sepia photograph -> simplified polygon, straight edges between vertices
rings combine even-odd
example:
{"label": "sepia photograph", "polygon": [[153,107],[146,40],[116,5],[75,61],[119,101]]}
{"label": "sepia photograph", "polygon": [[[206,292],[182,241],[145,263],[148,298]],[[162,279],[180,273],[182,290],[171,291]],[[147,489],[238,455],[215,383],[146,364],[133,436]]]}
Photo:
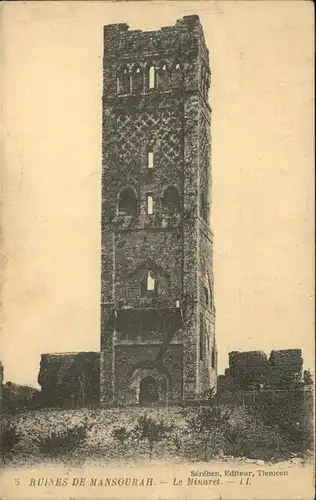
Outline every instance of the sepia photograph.
{"label": "sepia photograph", "polygon": [[3,500],[44,499],[240,499],[307,500],[314,495],[314,116],[314,27],[312,4],[304,1],[178,1],[82,1],[4,2],[1,7],[1,247],[0,373],[1,379],[1,458],[0,495]]}

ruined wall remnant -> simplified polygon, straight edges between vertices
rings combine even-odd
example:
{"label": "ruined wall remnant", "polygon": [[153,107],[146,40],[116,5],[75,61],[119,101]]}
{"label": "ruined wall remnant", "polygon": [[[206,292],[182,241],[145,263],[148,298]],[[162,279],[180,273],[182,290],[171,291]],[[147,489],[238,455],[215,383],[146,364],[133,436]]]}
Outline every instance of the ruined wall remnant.
{"label": "ruined wall remnant", "polygon": [[73,352],[69,353],[41,354],[40,371],[38,377],[38,382],[41,387],[41,402],[43,406],[71,407],[72,408],[99,404],[100,355],[96,352]]}
{"label": "ruined wall remnant", "polygon": [[28,411],[37,409],[41,404],[40,395],[40,391],[33,387],[25,385],[16,384],[9,381],[2,386],[2,404],[1,408],[4,413],[15,413]]}
{"label": "ruined wall remnant", "polygon": [[229,353],[229,368],[225,370],[225,375],[218,376],[218,392],[232,392],[240,390],[269,389],[293,389],[300,388],[303,383],[303,363],[302,354],[300,349],[289,349],[285,350],[272,350],[269,359],[265,353],[261,351],[255,351],[241,352],[233,351]]}

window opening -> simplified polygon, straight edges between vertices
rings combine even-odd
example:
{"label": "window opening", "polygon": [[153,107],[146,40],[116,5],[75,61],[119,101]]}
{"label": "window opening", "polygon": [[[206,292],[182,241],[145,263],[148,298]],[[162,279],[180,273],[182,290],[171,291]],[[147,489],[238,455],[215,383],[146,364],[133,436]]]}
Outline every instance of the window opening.
{"label": "window opening", "polygon": [[118,206],[119,213],[129,215],[136,215],[137,211],[137,200],[134,192],[132,188],[128,188],[121,192],[120,194]]}
{"label": "window opening", "polygon": [[209,295],[208,291],[206,287],[205,286],[203,290],[204,294],[204,301],[205,305],[209,305]]}
{"label": "window opening", "polygon": [[139,403],[153,403],[159,400],[159,394],[158,385],[154,378],[150,376],[147,376],[141,380],[139,386]]}
{"label": "window opening", "polygon": [[215,368],[216,360],[216,355],[215,346],[213,345],[212,349],[211,360],[211,364],[212,368]]}
{"label": "window opening", "polygon": [[117,92],[121,94],[126,94],[131,92],[131,88],[132,82],[131,76],[128,70],[124,68],[124,70],[120,72],[119,76],[117,78]]}
{"label": "window opening", "polygon": [[147,278],[147,291],[154,291],[155,289],[155,281],[156,281],[154,277],[152,276],[151,271],[148,271]]}
{"label": "window opening", "polygon": [[149,152],[148,150],[147,157],[147,165],[149,169],[152,169],[154,165],[154,161],[153,152],[151,149]]}
{"label": "window opening", "polygon": [[169,187],[165,190],[163,200],[163,205],[167,208],[172,211],[179,212],[180,210],[180,200],[178,190],[174,187]]}
{"label": "window opening", "polygon": [[152,195],[147,195],[147,214],[151,215],[152,213],[153,215],[153,199]]}
{"label": "window opening", "polygon": [[156,84],[156,79],[155,68],[156,67],[152,66],[149,69],[149,87],[150,89],[155,88]]}
{"label": "window opening", "polygon": [[203,320],[201,317],[200,321],[199,336],[199,354],[200,360],[201,362],[204,358],[204,329]]}
{"label": "window opening", "polygon": [[209,353],[211,352],[210,345],[211,332],[210,323],[208,319],[207,322],[207,330],[206,334],[207,344],[207,352]]}
{"label": "window opening", "polygon": [[140,67],[136,67],[133,71],[132,76],[131,88],[131,92],[141,92],[143,88],[143,78],[141,73],[141,69]]}

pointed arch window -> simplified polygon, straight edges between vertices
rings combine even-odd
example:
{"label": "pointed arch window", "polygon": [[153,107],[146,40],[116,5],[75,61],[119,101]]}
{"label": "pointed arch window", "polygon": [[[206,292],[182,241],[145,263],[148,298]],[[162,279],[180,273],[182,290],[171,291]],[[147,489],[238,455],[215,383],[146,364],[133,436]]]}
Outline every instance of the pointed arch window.
{"label": "pointed arch window", "polygon": [[212,346],[211,359],[211,366],[212,368],[216,368],[216,360],[217,356],[216,349],[215,345]]}
{"label": "pointed arch window", "polygon": [[211,280],[208,274],[208,281],[209,289],[208,287],[209,293],[209,300],[210,308],[213,309],[214,305],[214,283],[212,278]]}
{"label": "pointed arch window", "polygon": [[126,215],[136,215],[137,213],[137,200],[136,195],[133,189],[131,188],[127,188],[120,192],[118,203],[118,210],[119,214]]}
{"label": "pointed arch window", "polygon": [[133,68],[132,76],[133,74],[132,91],[135,92],[141,92],[143,89],[143,76],[142,71],[140,66],[137,66]]}
{"label": "pointed arch window", "polygon": [[158,74],[158,79],[157,86],[160,90],[165,91],[169,90],[171,85],[169,68],[168,68],[167,64],[163,63],[160,68]]}
{"label": "pointed arch window", "polygon": [[209,298],[209,292],[207,287],[205,285],[203,288],[203,297],[204,305],[209,306],[210,301]]}
{"label": "pointed arch window", "polygon": [[132,88],[132,76],[129,71],[128,68],[127,68],[120,70],[120,71],[117,76],[117,93],[122,94],[127,94],[131,92]]}
{"label": "pointed arch window", "polygon": [[171,79],[172,87],[178,87],[181,85],[182,79],[182,74],[181,67],[179,63],[176,63],[172,65]]}
{"label": "pointed arch window", "polygon": [[205,352],[205,332],[204,325],[203,316],[200,317],[199,336],[199,357],[200,361],[203,361],[204,360]]}
{"label": "pointed arch window", "polygon": [[171,186],[165,190],[163,198],[163,206],[169,210],[175,212],[179,212],[180,210],[180,199],[178,191],[175,187]]}
{"label": "pointed arch window", "polygon": [[208,355],[211,351],[210,345],[211,337],[211,329],[210,322],[211,321],[207,320],[206,337],[207,347],[207,349]]}

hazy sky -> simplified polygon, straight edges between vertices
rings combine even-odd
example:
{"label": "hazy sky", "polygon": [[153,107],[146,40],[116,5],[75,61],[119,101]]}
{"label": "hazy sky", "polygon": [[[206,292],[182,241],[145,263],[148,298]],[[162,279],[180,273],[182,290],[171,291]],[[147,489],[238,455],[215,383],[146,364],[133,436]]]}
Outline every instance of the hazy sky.
{"label": "hazy sky", "polygon": [[36,384],[41,352],[99,350],[100,242],[102,28],[104,24],[126,22],[134,29],[155,29],[171,24],[184,15],[199,13],[210,52],[212,75],[211,89],[213,190],[212,227],[215,235],[214,254],[216,326],[220,371],[227,367],[229,350],[263,350],[269,353],[272,348],[302,348],[306,366],[312,368],[314,355],[313,180],[313,8],[310,2],[241,2],[179,2],[166,3],[128,2],[8,2],[1,9],[2,34],[1,47],[2,80],[1,84],[4,133],[1,180],[3,184],[2,195],[3,263],[1,356],[5,371],[5,380]]}

